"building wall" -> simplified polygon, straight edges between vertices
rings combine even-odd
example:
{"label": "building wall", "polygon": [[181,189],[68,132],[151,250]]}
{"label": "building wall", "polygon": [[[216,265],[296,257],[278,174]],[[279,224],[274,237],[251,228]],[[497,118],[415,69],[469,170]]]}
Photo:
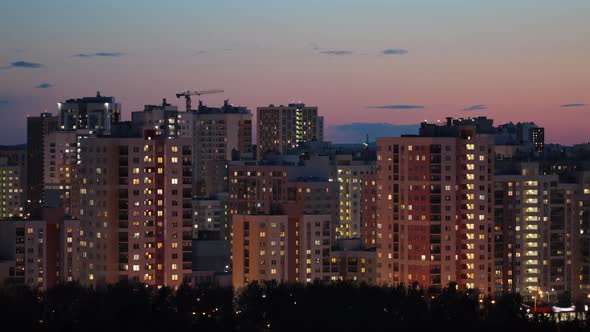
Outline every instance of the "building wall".
{"label": "building wall", "polygon": [[376,248],[376,239],[377,213],[377,181],[376,183],[377,176],[374,174],[361,176],[361,212],[360,216],[361,228],[361,238],[363,241],[364,248],[370,249],[371,248]]}
{"label": "building wall", "polygon": [[331,252],[332,280],[349,281],[371,285],[376,284],[376,251],[356,250],[336,250]]}

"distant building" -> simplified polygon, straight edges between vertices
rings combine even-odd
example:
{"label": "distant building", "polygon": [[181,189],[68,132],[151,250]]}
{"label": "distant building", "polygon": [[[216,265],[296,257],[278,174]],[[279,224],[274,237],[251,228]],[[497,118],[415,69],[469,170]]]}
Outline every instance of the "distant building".
{"label": "distant building", "polygon": [[590,203],[590,177],[581,173],[577,183],[562,183],[557,175],[546,175],[539,172],[540,167],[539,163],[522,163],[520,174],[495,176],[495,227],[495,292],[499,294],[509,292],[517,292],[531,300],[542,291],[554,301],[567,292],[577,300],[585,298],[590,291],[590,275],[588,257],[590,248],[588,214]]}
{"label": "distant building", "polygon": [[81,142],[79,173],[78,177],[80,198],[80,222],[82,234],[80,243],[81,259],[81,284],[86,285],[97,285],[113,283],[123,280],[143,282],[149,285],[177,287],[185,280],[191,281],[192,275],[192,200],[191,181],[192,157],[191,150],[193,141],[189,138],[170,138],[156,135],[156,130],[145,130],[143,137],[89,137]]}
{"label": "distant building", "polygon": [[478,289],[487,295],[492,292],[491,274],[493,263],[492,255],[493,251],[492,230],[493,221],[492,188],[494,171],[493,164],[493,135],[479,133],[478,127],[487,133],[491,125],[487,120],[449,120],[446,127],[423,123],[420,129],[420,136],[377,139],[377,195],[378,199],[377,214],[377,279],[379,284],[388,285],[419,283],[423,287],[445,287],[450,282],[455,282],[463,289]]}
{"label": "distant building", "polygon": [[311,141],[319,141],[323,134],[323,128],[318,128],[318,123],[323,125],[323,120],[318,120],[318,111],[317,107],[310,107],[300,103],[293,103],[286,106],[282,105],[278,106],[272,105],[257,108],[257,159],[264,159],[266,154],[270,152],[279,153],[283,153],[290,149],[295,148],[301,143]]}
{"label": "distant building", "polygon": [[[180,121],[178,107],[167,103],[164,98],[161,105],[144,105],[144,111],[132,112],[132,125],[141,132],[148,130],[155,130],[157,136],[172,137],[184,136],[181,133]],[[184,137],[190,137],[193,135],[186,132]]]}
{"label": "distant building", "polygon": [[339,238],[361,238],[362,225],[361,218],[363,206],[362,197],[362,189],[363,191],[362,179],[366,176],[374,174],[375,168],[375,164],[361,159],[356,159],[349,154],[345,155],[336,155],[337,178],[339,186],[339,223],[336,236]]}
{"label": "distant building", "polygon": [[59,282],[66,282],[77,281],[79,277],[78,252],[79,220],[64,219],[63,208],[54,209],[44,209],[44,218],[40,220],[27,220],[5,221],[0,222],[0,267],[0,278],[41,290],[46,290],[54,286]]}
{"label": "distant building", "polygon": [[17,218],[22,218],[26,216],[26,172],[27,152],[26,145],[16,145],[14,146],[0,146],[0,219]]}
{"label": "distant building", "polygon": [[361,239],[347,239],[338,241],[336,248],[331,253],[331,264],[332,280],[339,281],[349,281],[371,285],[376,284],[376,267],[377,255],[375,249],[363,249],[363,244]]}
{"label": "distant building", "polygon": [[52,132],[56,131],[58,127],[58,118],[46,112],[39,115],[41,116],[31,116],[27,117],[27,166],[26,178],[27,182],[26,197],[27,201],[26,214],[32,218],[40,218],[42,213],[44,194],[44,168],[41,166],[44,165],[44,155],[45,137]]}
{"label": "distant building", "polygon": [[252,113],[245,107],[231,105],[226,99],[222,108],[209,107],[205,106],[200,102],[196,113],[192,114],[194,123],[193,132],[194,196],[200,198],[208,198],[221,192],[227,192],[227,162],[252,154]]}
{"label": "distant building", "polygon": [[530,128],[529,131],[529,140],[532,145],[533,145],[535,152],[540,153],[538,154],[543,154],[544,150],[544,145],[545,141],[544,136],[544,128],[538,127],[534,127],[536,128]]}
{"label": "distant building", "polygon": [[77,136],[75,131],[54,131],[45,136],[44,155],[42,167],[44,173],[43,177],[44,181],[44,203],[45,207],[64,207],[66,215],[78,218],[78,193],[73,191],[77,188],[76,178],[77,174]]}
{"label": "distant building", "polygon": [[120,119],[121,105],[115,101],[115,97],[102,97],[98,91],[96,97],[86,97],[75,99],[69,99],[62,103],[58,103],[59,130],[78,130],[83,129],[91,131],[110,132],[112,123],[117,123]]}

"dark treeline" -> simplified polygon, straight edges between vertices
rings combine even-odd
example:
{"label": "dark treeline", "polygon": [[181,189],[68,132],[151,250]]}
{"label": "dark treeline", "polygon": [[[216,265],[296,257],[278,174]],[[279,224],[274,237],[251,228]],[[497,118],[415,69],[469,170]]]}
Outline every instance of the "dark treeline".
{"label": "dark treeline", "polygon": [[423,290],[412,287],[382,287],[344,283],[303,285],[288,285],[269,282],[262,284],[254,283],[236,293],[231,289],[205,286],[194,288],[184,286],[175,291],[168,288],[154,289],[143,285],[122,283],[98,289],[85,288],[75,284],[59,285],[45,292],[38,292],[22,286],[6,285],[0,288],[0,314],[2,327],[12,326],[24,331],[109,331],[118,330],[141,331],[351,331],[402,331],[436,327],[440,331],[462,329],[485,331],[517,330],[526,331],[580,331],[585,329],[585,322],[553,323],[541,318],[530,321],[521,312],[521,298],[517,295],[507,295],[494,301],[487,299],[480,301],[477,293],[464,293],[456,291],[454,287],[445,288],[433,297]]}

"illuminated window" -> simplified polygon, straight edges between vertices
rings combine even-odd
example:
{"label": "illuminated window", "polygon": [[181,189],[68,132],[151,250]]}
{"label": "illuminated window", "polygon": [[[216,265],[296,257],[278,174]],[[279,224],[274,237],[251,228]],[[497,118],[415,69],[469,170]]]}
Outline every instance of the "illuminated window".
{"label": "illuminated window", "polygon": [[178,184],[178,179],[176,178],[172,178],[171,181],[172,184]]}
{"label": "illuminated window", "polygon": [[140,270],[140,266],[138,265],[133,265],[133,271],[139,271]]}
{"label": "illuminated window", "polygon": [[173,274],[171,277],[171,278],[173,281],[177,281],[178,279],[178,275],[177,274]]}
{"label": "illuminated window", "polygon": [[171,149],[172,152],[178,152],[178,147],[176,146],[172,146]]}
{"label": "illuminated window", "polygon": [[466,144],[466,149],[469,150],[473,150],[475,149],[475,145],[473,144]]}
{"label": "illuminated window", "polygon": [[178,158],[176,157],[172,157],[171,160],[172,163],[178,163]]}

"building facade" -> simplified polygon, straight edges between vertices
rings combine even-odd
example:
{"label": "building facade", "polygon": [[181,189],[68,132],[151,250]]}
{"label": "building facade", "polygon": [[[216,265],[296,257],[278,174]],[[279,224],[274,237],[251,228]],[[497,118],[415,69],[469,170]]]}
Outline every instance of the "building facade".
{"label": "building facade", "polygon": [[311,141],[319,141],[323,134],[323,128],[318,128],[318,123],[323,124],[322,120],[318,120],[318,111],[317,107],[310,107],[300,103],[294,103],[287,106],[282,105],[278,106],[272,105],[257,108],[257,158],[261,161],[268,152],[279,153],[284,153],[289,149],[296,148],[301,143]]}
{"label": "building facade", "polygon": [[422,125],[421,132],[422,136],[378,139],[377,182],[377,279],[379,284],[388,285],[417,283],[424,287],[444,287],[450,282],[455,282],[463,289],[478,289],[483,293],[492,293],[492,278],[493,248],[492,233],[493,213],[491,197],[493,180],[493,137],[477,134],[475,125],[449,124],[445,126]]}
{"label": "building facade", "polygon": [[155,135],[155,131],[146,131],[141,138],[96,137],[83,140],[81,147],[81,164],[79,169],[81,240],[81,283],[88,285],[114,283],[120,280],[143,282],[149,285],[178,287],[184,280],[191,280],[192,230],[192,198],[190,169],[192,169],[191,140],[184,138],[171,139]]}

